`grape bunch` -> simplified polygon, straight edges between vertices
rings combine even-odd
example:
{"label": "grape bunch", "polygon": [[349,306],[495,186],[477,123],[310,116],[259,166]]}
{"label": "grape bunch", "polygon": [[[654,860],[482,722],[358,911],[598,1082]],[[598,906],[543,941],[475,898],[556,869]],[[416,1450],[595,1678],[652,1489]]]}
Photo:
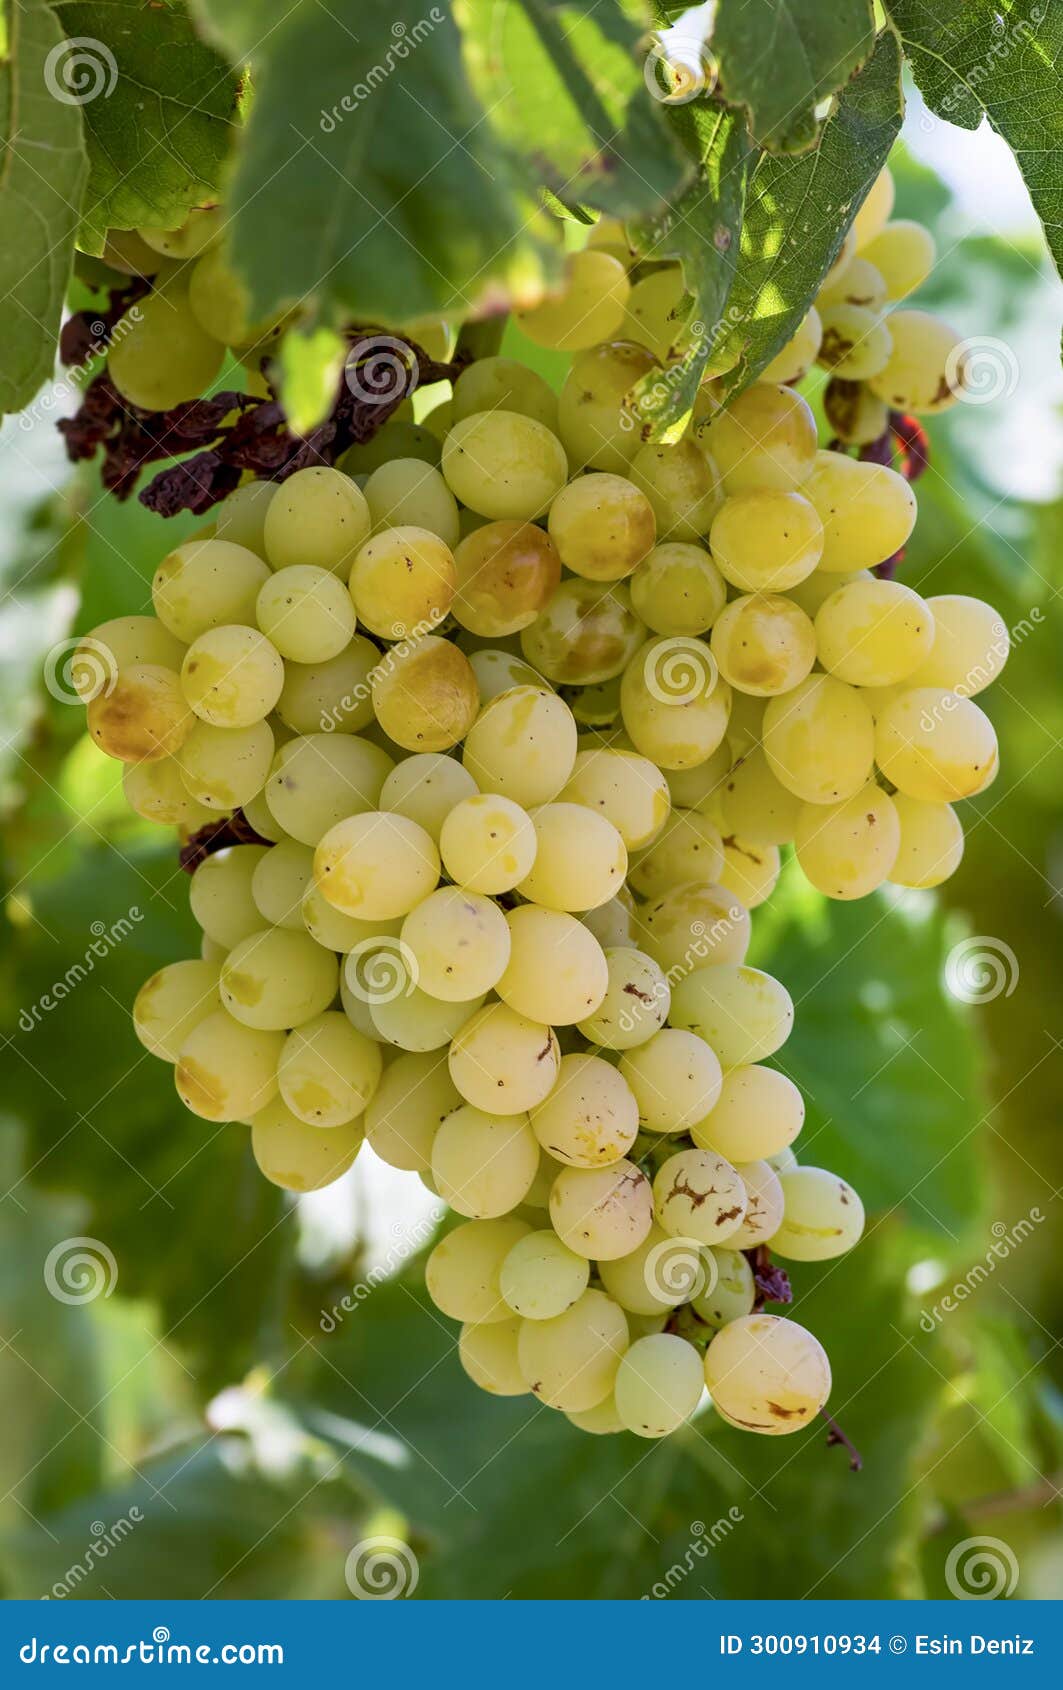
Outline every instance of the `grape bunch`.
{"label": "grape bunch", "polygon": [[[842,309],[811,316],[764,377],[725,405],[715,356],[683,437],[668,445],[645,441],[630,392],[682,344],[685,294],[679,265],[637,266],[620,225],[602,222],[570,262],[562,290],[516,314],[529,340],[572,355],[559,393],[521,360],[493,354],[468,364],[420,421],[404,405],[367,441],[276,481],[248,478],[216,509],[216,520],[161,559],[144,610],[93,628],[74,658],[93,741],[124,765],[124,792],[138,816],[179,830],[202,955],[160,969],[137,995],[133,1024],[144,1048],[173,1065],[178,1096],[203,1119],[245,1123],[261,1172],[292,1193],[321,1189],[349,1170],[364,1141],[389,1165],[418,1175],[460,1218],[427,1259],[427,1289],[441,1312],[459,1321],[462,1366],[488,1392],[533,1395],[589,1432],[672,1433],[697,1409],[706,1386],[722,1420],[764,1434],[792,1433],[821,1412],[831,1388],[830,1363],[814,1335],[762,1306],[790,1295],[774,1261],[822,1262],[850,1250],[863,1232],[863,1205],[843,1178],[795,1159],[805,1103],[775,1059],[793,1027],[793,1005],[783,983],[747,963],[752,910],[772,893],[784,843],[827,896],[860,897],[884,881],[929,887],[954,869],[963,846],[951,801],[983,789],[997,770],[992,728],[970,696],[1001,667],[991,609],[962,596],[927,600],[874,572],[906,543],[916,517],[911,485],[892,465],[820,449],[813,410],[792,384],[841,336]],[[212,233],[173,236],[181,303],[203,327],[226,288]],[[138,405],[175,393],[131,336],[110,353],[113,382]],[[891,225],[881,185],[827,287],[848,276]],[[236,310],[210,331],[218,347],[260,346],[284,324],[250,326]]]}

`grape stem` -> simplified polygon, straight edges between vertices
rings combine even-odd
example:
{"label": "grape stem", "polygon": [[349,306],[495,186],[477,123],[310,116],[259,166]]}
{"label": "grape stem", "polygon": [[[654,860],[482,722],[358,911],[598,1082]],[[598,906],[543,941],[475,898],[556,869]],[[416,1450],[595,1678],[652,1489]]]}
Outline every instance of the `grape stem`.
{"label": "grape stem", "polygon": [[206,824],[190,835],[182,844],[179,851],[179,867],[191,875],[205,859],[216,852],[233,845],[243,844],[269,845],[273,843],[259,835],[248,821],[242,810],[238,808],[231,815]]}
{"label": "grape stem", "polygon": [[827,1440],[827,1447],[838,1445],[844,1446],[850,1453],[849,1467],[852,1472],[862,1471],[863,1459],[858,1450],[844,1432],[840,1426],[825,1409],[821,1408],[819,1412],[827,1423],[829,1428]]}

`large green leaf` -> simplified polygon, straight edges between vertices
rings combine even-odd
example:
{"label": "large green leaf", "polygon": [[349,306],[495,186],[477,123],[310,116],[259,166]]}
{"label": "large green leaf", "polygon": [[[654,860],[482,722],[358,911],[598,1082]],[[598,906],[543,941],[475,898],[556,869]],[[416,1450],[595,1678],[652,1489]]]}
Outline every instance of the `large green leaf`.
{"label": "large green leaf", "polygon": [[845,88],[815,150],[792,158],[762,154],[749,183],[739,265],[729,299],[728,319],[735,324],[728,342],[740,354],[738,364],[726,381],[727,391],[734,391],[753,379],[795,332],[841,246],[848,227],[886,159],[903,115],[898,42],[890,30],[881,32],[872,58]]}
{"label": "large green leaf", "polygon": [[238,91],[237,80],[217,53],[198,39],[183,4],[145,5],[139,0],[54,0],[55,11],[70,44],[55,66],[64,86],[77,91],[85,126],[91,169],[83,210],[82,243],[87,251],[100,252],[107,227],[177,226],[190,207],[217,196],[235,131]]}
{"label": "large green leaf", "polygon": [[26,405],[53,370],[61,309],[72,266],[74,242],[87,167],[80,109],[52,94],[55,61],[62,50],[62,33],[52,12],[41,0],[10,0],[5,47],[0,44],[0,246],[0,334],[4,350],[0,378],[0,411],[15,411]]}
{"label": "large green leaf", "polygon": [[711,42],[718,66],[721,90],[729,102],[747,106],[754,137],[770,151],[799,151],[815,142],[817,131],[816,105],[843,85],[870,55],[874,44],[874,25],[870,0],[782,0],[719,0]]}
{"label": "large green leaf", "polygon": [[1012,148],[1059,269],[1063,269],[1063,184],[1059,164],[1063,141],[1063,8],[1051,0],[933,0],[887,0],[887,9],[899,33],[927,105],[938,116],[969,130],[977,128],[984,114]]}

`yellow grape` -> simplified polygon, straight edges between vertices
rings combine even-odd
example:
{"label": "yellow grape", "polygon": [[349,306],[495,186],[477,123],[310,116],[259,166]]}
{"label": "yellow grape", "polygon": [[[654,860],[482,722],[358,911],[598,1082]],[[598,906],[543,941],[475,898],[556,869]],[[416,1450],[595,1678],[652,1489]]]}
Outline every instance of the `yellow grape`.
{"label": "yellow grape", "polygon": [[769,696],[790,691],[810,673],[816,658],[816,631],[809,617],[792,600],[779,594],[757,594],[731,600],[713,626],[710,646],[725,680],[741,691],[758,696]]}
{"label": "yellow grape", "polygon": [[797,859],[805,875],[818,890],[835,899],[852,899],[866,896],[890,878],[897,857],[900,840],[900,822],[892,799],[872,781],[845,802],[832,806],[805,804],[798,818],[794,841]]}

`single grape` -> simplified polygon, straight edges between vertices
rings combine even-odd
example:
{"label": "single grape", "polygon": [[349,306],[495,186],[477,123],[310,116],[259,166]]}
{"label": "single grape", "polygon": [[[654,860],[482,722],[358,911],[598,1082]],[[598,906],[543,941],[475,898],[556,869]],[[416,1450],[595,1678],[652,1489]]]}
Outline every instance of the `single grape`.
{"label": "single grape", "polygon": [[728,496],[712,523],[710,542],[714,560],[727,582],[747,593],[777,593],[804,580],[817,567],[823,552],[824,532],[820,516],[809,500],[796,491],[762,488]]}
{"label": "single grape", "polygon": [[150,976],[137,993],[132,1012],[135,1034],[146,1050],[165,1061],[175,1064],[185,1040],[203,1019],[221,1008],[219,985],[220,970],[217,963],[194,959],[169,964]]}
{"label": "single grape", "polygon": [[967,595],[952,594],[932,597],[924,602],[933,620],[933,643],[917,669],[907,677],[908,685],[920,687],[944,687],[965,697],[974,697],[999,676],[1007,660],[1011,639],[1006,626],[994,607],[981,600]]}
{"label": "single grape", "polygon": [[626,1051],[620,1060],[619,1071],[635,1096],[640,1126],[651,1132],[670,1133],[689,1131],[713,1109],[721,1093],[722,1075],[719,1061],[711,1047],[695,1034],[678,1029],[664,1028],[639,1047]]}
{"label": "single grape", "polygon": [[502,409],[476,412],[455,423],[443,443],[442,472],[452,492],[464,505],[491,519],[532,520],[544,512],[567,481],[568,469],[564,446],[555,434],[531,417]]}
{"label": "single grape", "polygon": [[502,1263],[499,1275],[501,1293],[508,1308],[526,1320],[548,1320],[562,1314],[576,1303],[587,1288],[590,1270],[589,1261],[570,1250],[551,1229],[526,1232],[513,1244]]}
{"label": "single grape", "polygon": [[329,829],[319,842],[315,856],[315,879],[327,899],[340,911],[363,920],[384,920],[405,915],[437,886],[441,861],[433,839],[419,825],[403,816],[372,810],[348,817]]}
{"label": "single grape", "polygon": [[524,807],[549,802],[567,782],[573,768],[577,749],[577,728],[570,709],[554,693],[524,685],[499,695],[484,707],[466,736],[462,761],[482,792],[499,794]]}
{"label": "single grape", "polygon": [[273,481],[253,480],[240,485],[217,507],[216,534],[218,540],[234,543],[246,548],[262,559],[266,557],[264,530],[266,512],[278,485]]}
{"label": "single grape", "polygon": [[523,1321],[518,1337],[519,1368],[531,1391],[546,1405],[572,1413],[585,1412],[611,1396],[619,1363],[629,1344],[627,1323],[621,1309],[603,1292],[589,1288],[568,1310],[549,1319]]}
{"label": "single grape", "polygon": [[269,564],[276,571],[292,565],[312,565],[346,578],[361,544],[370,536],[371,516],[364,495],[349,476],[337,468],[314,466],[298,470],[278,486],[264,517],[264,543]]}
{"label": "single grape", "polygon": [[884,228],[892,213],[895,197],[895,187],[892,175],[888,167],[884,167],[874,181],[855,217],[853,231],[856,249],[862,251]]}
{"label": "single grape", "polygon": [[289,928],[295,931],[303,931],[302,902],[312,884],[313,866],[313,853],[310,848],[293,840],[288,840],[267,851],[255,868],[251,883],[252,897],[265,923]]}
{"label": "single grape", "polygon": [[707,550],[690,542],[670,541],[655,546],[637,567],[630,581],[632,604],[637,615],[651,631],[665,635],[694,636],[705,632],[713,625],[726,603],[727,589],[719,570]]}
{"label": "single grape", "polygon": [[192,795],[183,779],[179,761],[177,756],[125,765],[122,774],[123,794],[131,809],[144,819],[161,825],[180,827],[190,833],[205,825],[218,819],[216,813]]}
{"label": "single grape", "polygon": [[643,442],[633,413],[624,407],[627,396],[640,380],[658,366],[653,354],[641,346],[629,341],[611,341],[577,354],[560,391],[558,410],[558,433],[573,467],[624,474]]}
{"label": "single grape", "polygon": [[803,1166],[781,1174],[780,1182],[785,1208],[781,1222],[771,1237],[771,1250],[786,1259],[804,1261],[824,1261],[842,1255],[858,1242],[864,1230],[864,1209],[858,1194],[843,1180],[825,1169]]}
{"label": "single grape", "polygon": [[451,640],[429,635],[391,647],[371,674],[373,708],[380,726],[392,741],[406,750],[432,752],[447,751],[464,739],[480,710],[478,682],[468,659]]}
{"label": "single grape", "polygon": [[180,1046],[175,1067],[175,1083],[178,1094],[187,1108],[202,1118],[213,1121],[246,1120],[269,1103],[277,1091],[276,1071],[284,1036],[279,1030],[261,1030],[244,1025],[219,1008],[200,1020],[187,1035]]}
{"label": "single grape", "polygon": [[191,644],[182,664],[180,685],[189,706],[203,720],[221,728],[243,728],[261,720],[273,710],[281,694],[284,678],[284,665],[278,652],[268,639],[255,628],[229,624],[209,629]]}
{"label": "single grape", "polygon": [[645,1239],[653,1220],[653,1198],[649,1180],[632,1162],[623,1159],[601,1168],[566,1167],[558,1175],[551,1190],[549,1208],[553,1228],[572,1251],[598,1263],[628,1255]]}
{"label": "single grape", "polygon": [[389,756],[367,740],[353,735],[331,735],[318,733],[296,738],[283,745],[275,757],[265,793],[271,813],[290,836],[309,846],[316,846],[330,829],[357,814],[375,809],[385,780],[393,765]]}
{"label": "single grape", "polygon": [[192,916],[207,935],[228,950],[251,934],[261,930],[263,923],[261,914],[254,901],[252,889],[254,874],[260,863],[268,854],[268,848],[260,845],[240,845],[225,848],[206,857],[196,868],[190,881],[189,898]]}
{"label": "single grape", "polygon": [[460,531],[457,504],[438,469],[418,458],[396,458],[378,467],[369,477],[364,488],[364,496],[368,505],[374,535],[398,527],[412,527],[432,533],[451,550],[457,545]]}
{"label": "single grape", "polygon": [[770,1435],[793,1433],[814,1419],[829,1397],[832,1382],[828,1359],[817,1339],[794,1321],[763,1314],[750,1314],[730,1322],[714,1338],[705,1354],[705,1379],[715,1407],[724,1419],[747,1430]]}
{"label": "single grape", "polygon": [[659,834],[669,814],[670,800],[667,781],[662,773],[649,759],[632,752],[602,748],[578,751],[569,781],[561,793],[561,799],[596,812],[611,822],[630,852],[646,845]]}
{"label": "single grape", "polygon": [[677,984],[672,993],[671,1023],[696,1033],[711,1045],[724,1068],[762,1061],[779,1049],[788,1037],[793,1025],[793,1003],[784,986],[770,975],[753,967],[720,964],[698,967]]}
{"label": "single grape", "polygon": [[176,755],[184,786],[199,804],[212,811],[230,811],[242,805],[261,791],[269,775],[274,755],[274,734],[264,719],[240,728],[216,727],[198,720]]}
{"label": "single grape", "polygon": [[863,257],[876,267],[883,278],[888,298],[894,302],[902,300],[922,285],[933,269],[936,257],[936,243],[930,231],[923,225],[907,219],[899,219],[887,223],[880,232],[864,246]]}
{"label": "single grape", "polygon": [[366,1140],[376,1155],[391,1167],[419,1173],[430,1171],[432,1142],[443,1118],[463,1102],[451,1079],[446,1060],[440,1053],[432,1052],[401,1054],[384,1069],[377,1087],[367,1105],[364,1121]]}
{"label": "single grape", "polygon": [[213,627],[231,624],[250,625],[256,621],[256,604],[261,590],[271,579],[269,567],[250,550],[222,539],[190,540],[167,554],[157,568],[152,581],[152,597],[156,615],[165,628],[186,646]]}
{"label": "single grape", "polygon": [[460,1214],[477,1219],[492,1219],[506,1214],[522,1201],[534,1178],[539,1158],[539,1148],[525,1114],[500,1115],[487,1113],[465,1103],[445,1117],[432,1144],[432,1177],[440,1196]]}
{"label": "single grape", "polygon": [[107,359],[107,374],[114,388],[129,404],[147,411],[165,412],[201,396],[214,382],[224,359],[224,346],[205,331],[190,307],[187,286],[169,282],[132,306],[113,329]]}
{"label": "single grape", "polygon": [[875,729],[870,710],[856,689],[828,675],[812,674],[789,693],[770,700],[764,715],[763,747],[769,764],[778,781],[789,791],[811,804],[837,804],[855,795],[869,780],[875,755]]}
{"label": "single grape", "polygon": [[510,890],[523,880],[534,864],[537,842],[534,826],[528,813],[510,799],[501,796],[475,794],[459,801],[445,818],[440,832],[439,843],[443,865],[447,873],[458,885],[475,892],[497,894]]}
{"label": "single grape", "polygon": [[724,738],[731,710],[731,688],[721,679],[707,642],[690,639],[656,638],[640,647],[625,669],[621,686],[621,704],[624,726],[637,750],[664,770],[692,768],[712,755]]}
{"label": "single grape", "polygon": [[592,1054],[569,1054],[561,1059],[554,1087],[530,1108],[532,1128],[541,1146],[556,1160],[573,1167],[594,1168],[610,1165],[624,1157],[634,1142],[638,1131],[638,1107],[633,1093],[616,1068],[602,1058]]}
{"label": "single grape", "polygon": [[629,873],[629,884],[638,897],[655,900],[675,888],[692,882],[717,883],[724,865],[724,846],[720,833],[714,822],[700,811],[673,809],[666,825],[650,846],[638,856]]}
{"label": "single grape", "polygon": [[518,360],[508,357],[492,356],[478,359],[463,370],[454,385],[450,426],[477,412],[504,410],[531,417],[553,433],[557,432],[557,398],[542,376]]}
{"label": "single grape", "polygon": [[302,1121],[320,1128],[338,1127],[363,1114],[378,1086],[383,1066],[379,1045],[356,1030],[342,1012],[327,1011],[297,1027],[287,1034],[278,1065],[278,1082],[281,1095],[290,1110]]}
{"label": "single grape", "polygon": [[782,1220],[784,1207],[783,1189],[776,1171],[766,1160],[739,1163],[736,1168],[746,1193],[746,1213],[739,1228],[731,1235],[728,1242],[731,1248],[742,1250],[755,1249],[774,1236]]}
{"label": "single grape", "polygon": [[417,981],[422,990],[443,1001],[466,1001],[491,989],[505,970],[510,950],[509,930],[504,915],[492,899],[455,886],[437,888],[405,917],[400,937],[415,961]]}
{"label": "single grape", "polygon": [[801,486],[813,469],[818,443],[814,416],[806,400],[789,387],[760,380],[731,402],[726,410],[696,432],[715,463],[727,495],[770,489],[790,491]]}
{"label": "single grape", "polygon": [[349,593],[340,580],[330,572],[309,565],[297,565],[280,570],[266,580],[257,594],[255,617],[258,626],[284,658],[305,664],[324,663],[345,649],[355,631],[356,617]]}
{"label": "single grape", "polygon": [[536,837],[536,854],[531,870],[518,884],[519,894],[530,902],[556,910],[585,911],[606,902],[623,887],[628,861],[626,847],[617,829],[606,817],[578,803],[555,802],[537,808],[531,817]]}
{"label": "single grape", "polygon": [[722,783],[720,790],[720,812],[722,831],[739,837],[751,846],[779,846],[793,840],[802,801],[778,781],[761,749],[754,749],[738,760]]}
{"label": "single grape", "polygon": [[276,708],[276,714],[286,727],[299,734],[356,734],[369,726],[374,719],[371,676],[381,659],[379,648],[361,635],[355,635],[346,648],[334,658],[318,664],[299,664],[289,660],[284,665],[284,683]]}
{"label": "single grape", "polygon": [[156,761],[176,755],[191,732],[195,720],[176,671],[154,664],[131,664],[118,673],[109,688],[97,693],[87,704],[86,725],[93,742],[108,756],[127,764]]}
{"label": "single grape", "polygon": [[921,415],[936,415],[950,408],[962,394],[969,378],[962,335],[941,319],[924,311],[908,309],[893,312],[890,317],[892,348],[888,363],[869,380],[872,391],[894,409]]}
{"label": "single grape", "polygon": [[567,262],[563,284],[559,292],[547,295],[534,308],[517,310],[516,319],[523,332],[537,345],[571,352],[593,347],[619,331],[623,322],[630,289],[624,265],[606,252],[587,248],[570,256]]}
{"label": "single grape", "polygon": [[674,1431],[692,1415],[701,1397],[704,1386],[703,1366],[697,1350],[681,1336],[662,1333],[641,1338],[632,1343],[620,1363],[614,1389],[617,1414],[626,1429],[646,1438],[664,1437]]}
{"label": "single grape", "polygon": [[872,780],[852,797],[837,805],[806,804],[799,814],[794,842],[797,860],[810,882],[828,897],[850,899],[866,896],[891,877],[900,844],[900,822],[893,800]]}
{"label": "single grape", "polygon": [[562,1026],[577,1022],[596,1011],[604,999],[610,980],[609,967],[601,947],[585,926],[571,915],[528,904],[506,914],[512,940],[509,964],[496,988],[501,999],[520,1014],[546,1025]]}
{"label": "single grape", "polygon": [[654,546],[656,527],[654,511],[649,499],[630,479],[600,472],[578,477],[561,490],[550,507],[548,531],[563,565],[579,576],[595,581],[617,581],[631,574]]}
{"label": "single grape", "polygon": [[732,833],[724,837],[724,862],[718,878],[719,884],[735,895],[747,909],[752,910],[764,903],[773,892],[781,871],[781,859],[779,849],[773,844],[756,844]]}
{"label": "single grape", "polygon": [[752,1312],[756,1301],[757,1288],[753,1270],[748,1259],[740,1250],[725,1246],[706,1252],[711,1268],[706,1286],[691,1300],[694,1313],[715,1331]]}
{"label": "single grape", "polygon": [[324,1129],[306,1123],[293,1114],[281,1098],[275,1098],[251,1117],[251,1144],[256,1163],[266,1178],[283,1189],[297,1193],[319,1190],[331,1185],[351,1168],[363,1141],[361,1119],[353,1119],[335,1128]]}
{"label": "single grape", "polygon": [[389,773],[382,786],[379,798],[379,808],[404,815],[422,826],[438,844],[444,824],[453,809],[465,798],[476,796],[477,790],[474,780],[455,758],[437,753],[418,753],[405,758]]}
{"label": "single grape", "polygon": [[529,1388],[520,1370],[518,1359],[518,1337],[522,1321],[515,1317],[483,1325],[465,1324],[459,1338],[458,1354],[462,1368],[474,1384],[494,1395],[515,1396],[527,1394]]}
{"label": "single grape", "polygon": [[248,1027],[270,1031],[293,1028],[325,1012],[335,995],[338,984],[338,969],[335,957],[319,946],[305,933],[273,927],[250,935],[234,946],[222,963],[220,987],[223,1006],[235,1019]]}
{"label": "single grape", "polygon": [[718,885],[697,882],[675,888],[645,906],[641,913],[640,943],[663,971],[672,986],[702,964],[741,964],[748,950],[751,936],[751,923],[747,909],[733,893]]}
{"label": "single grape", "polygon": [[694,541],[708,534],[721,501],[719,477],[714,460],[693,437],[688,436],[674,445],[646,443],[635,454],[630,465],[630,479],[645,496],[655,517],[657,534],[662,541]]}
{"label": "single grape", "polygon": [[747,1201],[744,1185],[735,1168],[716,1153],[694,1147],[679,1151],[661,1164],[653,1183],[654,1214],[659,1225],[672,1237],[695,1240],[702,1245],[721,1243],[739,1231],[746,1213]]}
{"label": "single grape", "polygon": [[889,877],[893,883],[906,887],[929,888],[940,884],[954,873],[962,859],[964,844],[963,825],[950,805],[911,798],[898,791],[893,800],[899,823],[898,851]]}
{"label": "single grape", "polygon": [[821,306],[823,336],[818,361],[835,375],[846,380],[865,380],[880,373],[886,366],[892,350],[892,339],[889,326],[877,310],[861,305],[842,301]]}
{"label": "single grape", "polygon": [[497,1219],[468,1221],[458,1226],[437,1243],[428,1258],[425,1269],[426,1288],[434,1304],[451,1319],[482,1324],[508,1321],[512,1311],[503,1299],[500,1281],[501,1271],[511,1251],[532,1232],[527,1223],[512,1216]]}
{"label": "single grape", "polygon": [[634,611],[628,588],[622,583],[602,583],[572,578],[562,581],[531,624],[521,631],[521,649],[528,662],[553,682],[584,686],[608,681],[620,675],[639,648],[645,636],[645,627]]}
{"label": "single grape", "polygon": [[998,742],[991,722],[977,704],[944,688],[919,687],[904,691],[888,705],[875,724],[875,759],[886,778],[908,797],[928,801],[950,802],[980,792],[996,770]]}
{"label": "single grape", "polygon": [[796,382],[804,377],[816,361],[822,340],[823,330],[819,313],[814,305],[807,313],[795,334],[780,350],[761,372],[759,381],[776,384],[788,384]]}
{"label": "single grape", "polygon": [[608,975],[606,991],[592,1013],[579,1021],[579,1029],[585,1038],[608,1049],[627,1050],[644,1043],[660,1030],[668,1016],[670,1004],[670,983],[653,958],[634,947],[616,947],[604,953]]}
{"label": "single grape", "polygon": [[817,455],[815,466],[803,489],[804,496],[813,504],[823,523],[824,539],[820,570],[845,572],[876,567],[904,546],[911,534],[916,518],[916,500],[910,485],[897,471],[880,464],[859,462],[836,452],[823,452]]}

